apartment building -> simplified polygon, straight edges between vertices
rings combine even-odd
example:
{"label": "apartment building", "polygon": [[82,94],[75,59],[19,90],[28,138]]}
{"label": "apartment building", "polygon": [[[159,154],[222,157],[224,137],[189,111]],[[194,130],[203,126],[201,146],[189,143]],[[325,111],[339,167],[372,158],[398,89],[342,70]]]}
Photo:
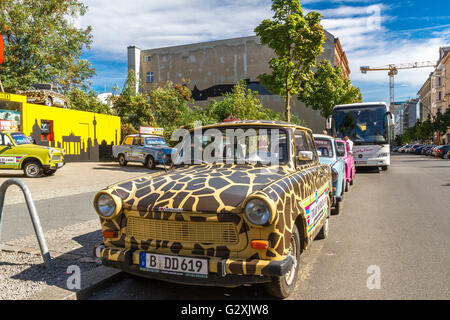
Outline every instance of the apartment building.
{"label": "apartment building", "polygon": [[[142,90],[149,91],[160,85],[161,82],[170,81],[177,83],[184,83],[191,89],[196,105],[205,106],[210,99],[219,99],[224,94],[231,91],[234,85],[241,80],[246,80],[248,88],[257,91],[264,106],[272,109],[277,112],[284,113],[284,102],[282,98],[269,92],[256,78],[261,74],[271,72],[268,63],[275,53],[269,47],[261,45],[258,36],[244,37],[162,48],[142,50],[134,46],[128,47],[128,70],[134,70],[142,85]],[[349,77],[350,71],[347,58],[338,38],[325,31],[326,39],[323,46],[324,50],[318,60],[328,59],[333,65],[341,67],[344,76]],[[306,125],[316,132],[320,132],[324,129],[325,123],[319,112],[305,106],[305,104],[294,97],[292,101],[292,113],[304,120]]]}

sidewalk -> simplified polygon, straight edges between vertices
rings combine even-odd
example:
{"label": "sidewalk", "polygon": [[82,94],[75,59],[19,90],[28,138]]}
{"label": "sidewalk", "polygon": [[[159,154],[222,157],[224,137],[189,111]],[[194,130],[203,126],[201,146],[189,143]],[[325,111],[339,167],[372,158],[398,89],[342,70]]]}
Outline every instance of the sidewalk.
{"label": "sidewalk", "polygon": [[55,299],[54,295],[44,294],[39,295],[40,292],[55,292],[49,289],[55,288],[63,292],[67,292],[67,279],[71,276],[67,273],[67,268],[72,265],[78,266],[81,270],[81,277],[82,287],[86,287],[87,275],[97,268],[103,268],[99,259],[93,257],[92,251],[94,246],[102,242],[99,219],[93,220],[45,232],[45,238],[52,258],[53,270],[46,269],[41,256],[39,246],[35,235],[13,240],[0,245],[0,300],[35,299]]}

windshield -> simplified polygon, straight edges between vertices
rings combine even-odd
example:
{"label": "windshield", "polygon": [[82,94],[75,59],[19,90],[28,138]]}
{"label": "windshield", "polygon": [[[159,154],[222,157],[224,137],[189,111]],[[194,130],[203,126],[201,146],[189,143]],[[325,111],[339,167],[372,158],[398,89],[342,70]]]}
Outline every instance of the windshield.
{"label": "windshield", "polygon": [[14,140],[17,145],[31,144],[29,143],[31,143],[27,136],[26,136],[22,133],[11,133],[11,136]]}
{"label": "windshield", "polygon": [[215,128],[197,132],[192,132],[188,135],[184,137],[181,148],[176,148],[180,151],[175,163],[182,164],[219,163],[254,164],[258,163],[274,165],[283,164],[288,161],[287,142],[287,134],[285,130],[260,128],[253,127],[244,129],[226,127],[228,128]]}
{"label": "windshield", "polygon": [[166,145],[166,142],[164,138],[160,137],[147,137],[149,138],[145,138],[145,144],[148,145]]}
{"label": "windshield", "polygon": [[358,107],[337,109],[334,110],[335,123],[337,135],[340,138],[347,136],[357,145],[374,144],[387,144],[388,142],[386,120],[386,113],[387,111],[385,106],[366,106],[362,107]]}
{"label": "windshield", "polygon": [[331,140],[327,139],[325,139],[315,138],[315,141],[319,157],[328,157],[332,158],[333,156],[333,151],[332,144]]}

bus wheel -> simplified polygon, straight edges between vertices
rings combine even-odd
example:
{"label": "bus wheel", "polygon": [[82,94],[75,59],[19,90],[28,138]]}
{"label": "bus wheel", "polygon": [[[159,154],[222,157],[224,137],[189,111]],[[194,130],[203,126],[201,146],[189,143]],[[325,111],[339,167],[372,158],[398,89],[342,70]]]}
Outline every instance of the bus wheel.
{"label": "bus wheel", "polygon": [[388,166],[382,166],[382,170],[384,171],[388,171]]}

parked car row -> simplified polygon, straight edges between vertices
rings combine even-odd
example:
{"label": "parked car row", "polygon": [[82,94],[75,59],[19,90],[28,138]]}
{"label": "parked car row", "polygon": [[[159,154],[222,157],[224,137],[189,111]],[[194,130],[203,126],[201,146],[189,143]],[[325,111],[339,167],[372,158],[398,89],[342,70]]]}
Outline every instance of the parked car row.
{"label": "parked car row", "polygon": [[[325,135],[313,135],[310,129],[283,122],[262,120],[258,121],[234,121],[205,126],[189,132],[171,155],[171,166],[143,177],[120,182],[100,191],[95,197],[94,206],[100,218],[104,241],[93,250],[104,265],[120,269],[128,273],[144,277],[188,284],[223,286],[227,287],[260,283],[265,284],[268,293],[277,298],[285,298],[293,292],[301,262],[300,255],[316,239],[324,239],[328,236],[330,215],[341,213],[344,194],[354,182],[356,172],[352,154],[347,142]],[[155,137],[136,135],[126,138],[121,147],[116,148],[114,155],[123,166],[128,161],[138,161],[151,168],[150,155],[156,163],[165,163],[167,147],[163,142],[154,144]]]}
{"label": "parked car row", "polygon": [[450,145],[429,145],[417,144],[413,145],[411,144],[409,145],[401,146],[393,148],[392,152],[405,153],[409,153],[413,154],[420,155],[432,156],[445,159],[450,159]]}

